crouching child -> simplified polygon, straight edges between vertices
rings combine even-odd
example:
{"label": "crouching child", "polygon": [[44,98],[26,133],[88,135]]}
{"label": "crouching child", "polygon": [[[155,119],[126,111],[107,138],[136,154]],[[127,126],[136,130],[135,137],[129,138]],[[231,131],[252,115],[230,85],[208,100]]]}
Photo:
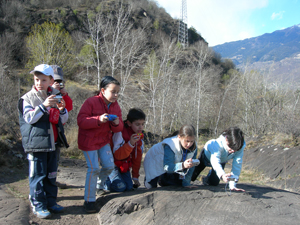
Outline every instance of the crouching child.
{"label": "crouching child", "polygon": [[[131,190],[140,186],[139,177],[139,171],[141,164],[142,156],[144,147],[143,136],[142,131],[144,127],[146,116],[142,110],[137,108],[133,108],[129,110],[126,121],[124,121],[124,127],[122,132],[118,132],[113,134],[111,142],[115,165],[114,169],[107,179],[105,185],[105,189],[108,191],[117,192],[121,192]],[[132,178],[130,173],[132,167]]]}

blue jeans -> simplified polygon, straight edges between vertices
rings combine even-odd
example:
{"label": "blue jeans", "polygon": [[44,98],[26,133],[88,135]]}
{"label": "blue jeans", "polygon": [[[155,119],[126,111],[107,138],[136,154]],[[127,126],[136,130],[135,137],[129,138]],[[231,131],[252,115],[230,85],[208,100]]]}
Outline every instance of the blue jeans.
{"label": "blue jeans", "polygon": [[[86,176],[85,189],[84,200],[90,202],[95,202],[96,200],[96,186],[99,190],[104,188],[104,184],[108,176],[112,171],[114,168],[114,160],[109,143],[100,149],[99,150],[87,151],[83,151],[84,156],[85,156],[88,168]],[[100,159],[100,164],[102,168],[100,169],[99,165],[99,161]],[[98,181],[97,183],[97,179],[98,177]]]}
{"label": "blue jeans", "polygon": [[26,156],[29,162],[29,186],[30,190],[29,199],[33,208],[33,211],[38,211],[45,210],[50,207],[56,205],[57,193],[57,187],[55,183],[57,174],[57,160],[56,158],[57,154],[55,150],[51,152],[36,152],[30,153]]}
{"label": "blue jeans", "polygon": [[121,173],[118,168],[119,167],[115,167],[111,174],[108,177],[105,183],[105,187],[104,188],[111,191],[112,192],[119,192],[128,191],[132,189],[133,187],[133,183],[131,177],[130,171],[128,171],[125,173]]}

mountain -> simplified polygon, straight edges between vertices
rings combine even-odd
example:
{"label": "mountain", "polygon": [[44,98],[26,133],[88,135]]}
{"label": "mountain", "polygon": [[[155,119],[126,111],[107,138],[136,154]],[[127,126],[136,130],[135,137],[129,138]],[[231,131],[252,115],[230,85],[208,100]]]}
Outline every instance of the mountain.
{"label": "mountain", "polygon": [[260,36],[239,41],[231,42],[213,47],[214,51],[220,54],[224,58],[230,58],[238,68],[243,69],[245,67],[258,70],[272,78],[285,82],[289,82],[300,81],[300,24],[284,29],[275,31],[272,33],[267,33]]}

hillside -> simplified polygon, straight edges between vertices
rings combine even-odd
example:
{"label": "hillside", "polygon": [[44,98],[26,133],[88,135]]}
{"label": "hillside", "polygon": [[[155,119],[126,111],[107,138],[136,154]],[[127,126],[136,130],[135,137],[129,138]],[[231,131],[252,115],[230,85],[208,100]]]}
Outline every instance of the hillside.
{"label": "hillside", "polygon": [[[88,15],[92,17],[100,11],[105,14],[114,13],[120,8],[120,4],[131,8],[130,23],[131,21],[136,29],[146,24],[147,40],[149,47],[158,49],[158,45],[152,37],[161,32],[171,38],[177,38],[178,30],[178,21],[174,19],[166,12],[164,8],[158,7],[154,1],[142,0],[126,0],[122,1],[116,0],[96,0],[91,2],[87,0],[77,1],[51,1],[47,0],[43,1],[37,0],[35,1],[6,1],[0,2],[0,37],[9,34],[13,34],[14,38],[9,42],[12,47],[10,58],[12,62],[7,62],[9,65],[12,64],[21,68],[26,64],[28,53],[25,44],[25,38],[29,33],[34,24],[41,24],[47,21],[57,24],[71,34],[75,40],[77,50],[82,47],[78,36],[83,36],[88,34],[87,25],[87,19]],[[204,39],[193,29],[189,29],[189,42],[194,43]]]}
{"label": "hillside", "polygon": [[272,33],[268,33],[260,36],[239,41],[231,42],[213,47],[214,50],[220,54],[224,58],[230,58],[238,68],[245,69],[254,69],[260,71],[269,78],[274,78],[279,82],[300,82],[300,77],[299,73],[300,69],[300,25],[296,25],[285,29],[275,31]]}
{"label": "hillside", "polygon": [[260,36],[239,41],[231,42],[220,45],[213,47],[214,50],[220,54],[225,58],[231,58],[236,65],[248,63],[260,62],[273,61],[277,62],[282,60],[286,58],[295,57],[300,53],[300,24],[281,30],[275,31],[272,33],[268,33]]}

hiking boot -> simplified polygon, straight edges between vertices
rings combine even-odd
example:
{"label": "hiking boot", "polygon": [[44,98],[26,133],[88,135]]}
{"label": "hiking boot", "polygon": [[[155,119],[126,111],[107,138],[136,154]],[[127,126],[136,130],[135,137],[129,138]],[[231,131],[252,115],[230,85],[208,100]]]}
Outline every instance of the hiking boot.
{"label": "hiking boot", "polygon": [[47,210],[41,210],[39,211],[35,211],[33,212],[37,217],[42,219],[46,219],[51,217],[51,213]]}
{"label": "hiking boot", "polygon": [[58,182],[56,180],[56,186],[61,189],[66,189],[67,188],[67,184]]}
{"label": "hiking boot", "polygon": [[96,196],[101,196],[106,194],[111,192],[109,191],[111,190],[101,189],[97,189],[96,194],[98,195]]}
{"label": "hiking boot", "polygon": [[95,202],[89,202],[85,201],[84,204],[84,206],[86,213],[94,213],[98,210],[96,210]]}
{"label": "hiking boot", "polygon": [[54,213],[61,213],[64,209],[65,208],[57,204],[51,207],[48,207],[49,210]]}

